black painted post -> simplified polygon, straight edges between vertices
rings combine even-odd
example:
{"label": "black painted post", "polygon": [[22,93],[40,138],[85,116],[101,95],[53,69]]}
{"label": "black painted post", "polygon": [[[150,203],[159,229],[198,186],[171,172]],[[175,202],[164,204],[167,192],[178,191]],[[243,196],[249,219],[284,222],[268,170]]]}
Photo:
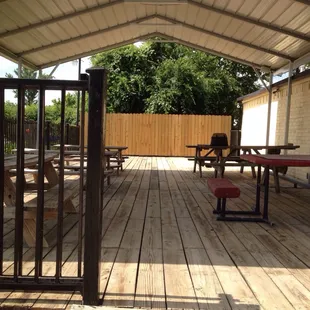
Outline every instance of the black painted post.
{"label": "black painted post", "polygon": [[50,121],[46,121],[46,144],[47,150],[50,150]]}
{"label": "black painted post", "polygon": [[102,218],[101,214],[102,204],[103,170],[104,148],[104,118],[106,105],[107,83],[107,71],[102,68],[91,68],[86,71],[89,75],[89,113],[88,134],[88,153],[87,170],[86,193],[85,224],[84,276],[83,303],[87,305],[98,305],[99,299],[100,267],[101,240],[102,224]]}
{"label": "black painted post", "polygon": [[69,136],[70,132],[69,134],[70,129],[70,125],[68,122],[66,125],[66,144],[69,144]]}

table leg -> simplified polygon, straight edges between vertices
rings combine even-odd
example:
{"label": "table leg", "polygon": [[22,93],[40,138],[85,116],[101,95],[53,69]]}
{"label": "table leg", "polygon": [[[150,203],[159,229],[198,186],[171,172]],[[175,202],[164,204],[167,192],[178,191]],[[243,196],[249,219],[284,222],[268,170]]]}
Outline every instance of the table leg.
{"label": "table leg", "polygon": [[258,166],[257,177],[256,194],[256,199],[255,212],[260,213],[260,201],[261,185],[262,187],[261,182],[261,165]]}
{"label": "table leg", "polygon": [[[243,173],[244,172],[244,168],[242,165],[240,168],[240,173]],[[243,156],[244,155],[248,152],[244,150],[241,152],[243,152]]]}
{"label": "table leg", "polygon": [[119,158],[121,165],[121,171],[123,171],[123,164],[122,160],[123,160],[122,154],[122,150],[119,150]]}
{"label": "table leg", "polygon": [[196,171],[196,169],[198,154],[198,148],[196,147],[195,151],[194,164],[193,173],[197,172]]}
{"label": "table leg", "polygon": [[269,172],[270,167],[267,165],[265,168],[265,172],[264,189],[264,204],[263,215],[263,219],[266,221],[268,221],[268,213],[269,195],[269,182],[270,170]]}
{"label": "table leg", "polygon": [[[110,156],[106,156],[106,167],[107,171],[110,171],[111,168],[110,163]],[[110,185],[110,176],[108,173],[107,178],[107,184]]]}
{"label": "table leg", "polygon": [[202,162],[200,158],[201,158],[201,151],[199,148],[197,154],[198,158],[199,172],[201,178],[202,176]]}
{"label": "table leg", "polygon": [[278,171],[277,167],[273,167],[272,170],[273,168],[274,181],[275,187],[275,191],[276,193],[280,193],[280,187],[279,178]]}
{"label": "table leg", "polygon": [[4,174],[4,201],[7,207],[15,207],[16,197],[16,188],[10,176],[9,171],[5,171]]}
{"label": "table leg", "polygon": [[51,188],[59,183],[59,178],[57,173],[54,167],[53,166],[51,161],[44,163],[44,172],[46,179],[47,179],[50,186]]}
{"label": "table leg", "polygon": [[[25,241],[29,247],[35,247],[36,245],[36,220],[34,219],[24,219],[24,237]],[[43,236],[43,247],[48,247],[48,244],[45,238]]]}

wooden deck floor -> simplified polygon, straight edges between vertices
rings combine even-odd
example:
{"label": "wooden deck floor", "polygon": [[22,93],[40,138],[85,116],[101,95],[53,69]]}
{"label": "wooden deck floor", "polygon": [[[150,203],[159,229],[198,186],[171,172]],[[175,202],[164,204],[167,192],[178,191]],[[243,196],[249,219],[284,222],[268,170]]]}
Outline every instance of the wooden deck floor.
{"label": "wooden deck floor", "polygon": [[[270,193],[270,216],[276,224],[273,228],[265,224],[249,223],[229,223],[217,222],[212,212],[216,200],[210,195],[206,183],[207,176],[212,176],[212,170],[205,170],[203,179],[191,172],[193,163],[181,158],[139,158],[129,158],[126,164],[126,169],[117,177],[113,178],[111,186],[105,192],[103,218],[104,231],[102,243],[101,287],[103,299],[101,304],[108,307],[172,309],[248,309],[252,310],[265,309],[310,309],[310,202],[308,190],[286,188],[280,194]],[[79,293],[18,292],[0,291],[0,306],[18,306],[38,308],[67,308],[82,301]],[[63,267],[64,275],[75,275],[77,267],[77,252],[76,247],[77,215],[67,215],[64,226],[65,232],[64,262]],[[226,176],[239,186],[242,192],[241,197],[227,202],[230,209],[245,209],[255,201],[255,182],[248,173],[241,174],[235,171],[227,171]],[[6,274],[13,272],[12,260],[14,235],[12,220],[5,223],[5,244]],[[45,249],[44,275],[55,275],[55,246]],[[24,274],[33,272],[34,249],[24,247]],[[55,245],[56,232],[54,221],[50,220],[45,223],[46,239],[50,244]]]}

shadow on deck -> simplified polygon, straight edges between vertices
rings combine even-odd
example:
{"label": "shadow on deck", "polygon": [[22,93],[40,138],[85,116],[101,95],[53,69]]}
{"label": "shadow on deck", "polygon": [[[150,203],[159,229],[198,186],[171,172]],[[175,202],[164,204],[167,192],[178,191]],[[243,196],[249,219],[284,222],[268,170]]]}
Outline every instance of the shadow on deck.
{"label": "shadow on deck", "polygon": [[[132,157],[126,163],[126,169],[118,176],[113,178],[111,186],[106,189],[104,199],[101,278],[102,304],[107,307],[201,309],[309,309],[310,301],[310,227],[309,214],[310,202],[307,190],[291,188],[291,184],[282,182],[283,188],[281,194],[275,194],[272,188],[270,192],[270,218],[277,224],[273,227],[264,224],[217,222],[212,212],[217,202],[210,193],[205,180],[213,175],[212,169],[205,170],[202,178],[191,172],[192,163],[182,158],[154,158]],[[38,308],[63,308],[81,304],[81,295],[77,292],[22,292],[0,291],[0,306],[18,306]],[[63,276],[77,275],[77,233],[78,219],[76,214],[66,215],[64,225]],[[236,171],[227,171],[225,175],[241,188],[241,197],[228,201],[228,207],[235,210],[246,209],[255,204],[255,182],[248,173],[241,174]],[[56,251],[55,244],[56,237],[55,220],[45,221],[45,236],[51,247],[44,249],[43,275],[54,275]],[[13,256],[14,232],[13,219],[5,222],[5,274],[13,274]],[[23,274],[32,274],[34,266],[34,249],[24,247]]]}

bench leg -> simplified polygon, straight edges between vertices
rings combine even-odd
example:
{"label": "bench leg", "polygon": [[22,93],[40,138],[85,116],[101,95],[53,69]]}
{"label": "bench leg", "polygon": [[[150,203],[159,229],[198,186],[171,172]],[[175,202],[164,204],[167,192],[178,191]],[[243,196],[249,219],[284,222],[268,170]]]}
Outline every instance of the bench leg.
{"label": "bench leg", "polygon": [[223,218],[225,218],[226,210],[226,198],[223,198],[222,201],[221,209],[221,213],[220,217]]}
{"label": "bench leg", "polygon": [[77,210],[72,201],[72,199],[67,199],[69,200],[64,201],[64,212],[69,213],[77,213]]}
{"label": "bench leg", "polygon": [[221,200],[219,197],[217,200],[217,206],[216,210],[213,210],[213,214],[220,214],[221,212]]}
{"label": "bench leg", "polygon": [[280,187],[279,178],[278,171],[277,167],[273,167],[274,182],[275,186],[275,191],[276,193],[280,193]]}
{"label": "bench leg", "polygon": [[[24,237],[25,241],[29,247],[35,247],[36,239],[36,223],[35,219],[25,219],[24,222]],[[43,236],[43,247],[48,247],[48,244],[45,238]]]}
{"label": "bench leg", "polygon": [[52,187],[58,184],[59,182],[59,178],[57,173],[55,169],[52,164],[52,162],[45,162],[44,167],[44,172],[45,176],[48,181],[49,185]]}
{"label": "bench leg", "polygon": [[15,206],[16,200],[16,188],[10,176],[9,171],[5,171],[4,174],[4,201],[7,206]]}
{"label": "bench leg", "polygon": [[[255,167],[252,166],[251,168],[252,172],[252,176],[254,180],[256,178],[256,174]],[[242,166],[242,168],[243,168],[243,167]],[[243,171],[242,170],[242,172],[243,172]]]}

